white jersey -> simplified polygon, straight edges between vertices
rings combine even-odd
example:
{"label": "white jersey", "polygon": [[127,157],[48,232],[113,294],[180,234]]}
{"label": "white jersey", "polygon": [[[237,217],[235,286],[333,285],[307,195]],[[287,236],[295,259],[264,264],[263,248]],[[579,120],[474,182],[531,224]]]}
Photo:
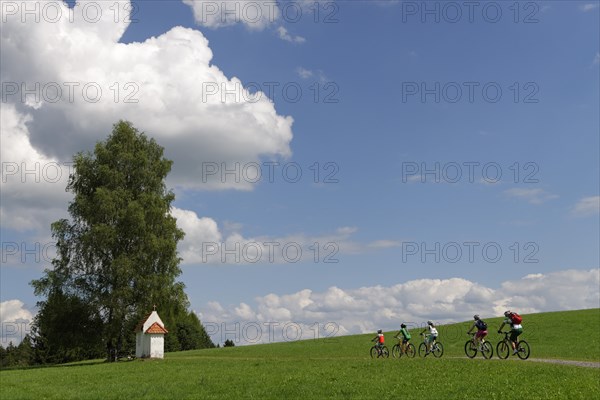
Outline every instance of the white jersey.
{"label": "white jersey", "polygon": [[505,324],[509,324],[511,327],[511,329],[522,329],[522,325],[520,324],[513,324],[511,319],[510,318],[506,318],[504,321]]}
{"label": "white jersey", "polygon": [[429,328],[430,334],[434,336],[438,336],[438,332],[436,328],[430,325]]}

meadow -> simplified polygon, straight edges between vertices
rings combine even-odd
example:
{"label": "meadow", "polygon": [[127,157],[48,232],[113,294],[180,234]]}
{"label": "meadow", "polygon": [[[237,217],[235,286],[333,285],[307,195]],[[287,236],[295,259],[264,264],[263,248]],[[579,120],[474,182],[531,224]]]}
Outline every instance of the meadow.
{"label": "meadow", "polygon": [[[262,398],[375,398],[379,399],[396,398],[529,398],[598,398],[600,394],[600,369],[534,361],[538,359],[574,360],[600,362],[600,309],[524,315],[524,337],[532,346],[531,360],[523,361],[511,356],[508,360],[500,360],[495,356],[489,361],[479,355],[474,359],[467,359],[463,350],[469,323],[460,323],[440,327],[440,341],[446,346],[443,358],[370,359],[369,352],[371,334],[292,342],[168,353],[163,360],[138,360],[108,364],[100,360],[50,367],[0,371],[0,394],[3,399],[45,398],[50,399],[186,398],[193,399]],[[490,339],[495,345],[502,337],[495,333],[501,319],[486,319],[490,327]],[[413,343],[419,345],[418,330],[413,330]],[[391,348],[393,332],[388,332],[386,345]]]}

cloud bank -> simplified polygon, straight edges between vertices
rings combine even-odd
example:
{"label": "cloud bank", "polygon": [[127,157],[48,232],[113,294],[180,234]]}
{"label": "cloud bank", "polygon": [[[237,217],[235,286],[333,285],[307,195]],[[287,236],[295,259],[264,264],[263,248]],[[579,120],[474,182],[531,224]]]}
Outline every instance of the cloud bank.
{"label": "cloud bank", "polygon": [[[398,329],[401,322],[420,327],[427,320],[444,323],[468,320],[475,314],[479,314],[484,318],[499,316],[507,309],[513,309],[523,313],[580,309],[600,307],[600,269],[580,270],[572,269],[545,274],[531,274],[517,280],[504,282],[497,288],[491,288],[463,278],[441,279],[418,279],[390,286],[376,286],[346,289],[333,286],[321,293],[306,289],[294,293],[279,295],[271,293],[254,299],[253,306],[244,302],[226,307],[217,302],[212,302],[201,308],[199,314],[201,320],[209,327],[215,342],[223,342],[228,328],[230,337],[237,331],[241,344],[275,341],[291,341],[299,331],[304,339],[333,335],[368,333],[381,329],[388,330]],[[260,326],[263,334],[255,339],[256,326]],[[274,335],[266,335],[270,329]]]}

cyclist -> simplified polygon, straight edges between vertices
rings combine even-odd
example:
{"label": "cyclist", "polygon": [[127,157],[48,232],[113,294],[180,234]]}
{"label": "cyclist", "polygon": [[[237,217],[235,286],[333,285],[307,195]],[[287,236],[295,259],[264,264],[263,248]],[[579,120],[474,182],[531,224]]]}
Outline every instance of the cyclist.
{"label": "cyclist", "polygon": [[394,336],[399,339],[400,339],[400,335],[402,335],[402,342],[401,346],[403,352],[406,352],[406,349],[409,343],[411,338],[410,334],[406,328],[406,324],[402,323],[401,326],[401,330]]}
{"label": "cyclist", "polygon": [[376,346],[377,348],[379,353],[381,354],[384,343],[385,342],[384,335],[381,329],[380,328],[377,332],[377,336],[376,336],[370,341],[376,341],[375,347]]}
{"label": "cyclist", "polygon": [[479,315],[475,315],[473,316],[474,322],[473,324],[470,328],[467,333],[467,335],[471,333],[473,329],[477,328],[477,333],[476,333],[474,338],[475,340],[475,344],[479,346],[481,343],[485,342],[485,337],[488,333],[487,329],[487,325],[484,321],[480,319]]}
{"label": "cyclist", "polygon": [[505,319],[502,324],[498,329],[498,333],[502,333],[502,329],[505,325],[509,324],[511,328],[510,335],[510,339],[513,350],[513,355],[518,354],[517,342],[518,336],[523,332],[522,323],[521,325],[522,319],[518,313],[508,310],[504,312]]}
{"label": "cyclist", "polygon": [[424,329],[420,334],[424,334],[429,328],[429,334],[426,338],[426,342],[427,350],[425,354],[426,357],[429,353],[430,353],[433,342],[437,339],[438,333],[437,329],[435,327],[434,323],[431,321],[427,321],[427,323],[428,327]]}

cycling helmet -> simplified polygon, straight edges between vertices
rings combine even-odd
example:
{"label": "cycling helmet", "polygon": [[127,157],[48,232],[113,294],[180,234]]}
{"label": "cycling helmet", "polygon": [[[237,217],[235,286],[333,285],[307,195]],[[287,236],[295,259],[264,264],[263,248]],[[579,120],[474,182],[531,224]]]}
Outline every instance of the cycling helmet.
{"label": "cycling helmet", "polygon": [[479,320],[479,318],[480,320],[479,315],[474,315],[473,318],[475,320]]}
{"label": "cycling helmet", "polygon": [[406,328],[406,326],[403,322],[401,325],[401,328]]}
{"label": "cycling helmet", "polygon": [[428,326],[429,325],[433,325],[433,323],[430,319],[429,321],[427,321]]}
{"label": "cycling helmet", "polygon": [[504,315],[508,317],[511,313],[511,312],[512,311],[508,310],[504,312]]}
{"label": "cycling helmet", "polygon": [[378,334],[382,333],[382,331],[380,328],[377,332]]}

